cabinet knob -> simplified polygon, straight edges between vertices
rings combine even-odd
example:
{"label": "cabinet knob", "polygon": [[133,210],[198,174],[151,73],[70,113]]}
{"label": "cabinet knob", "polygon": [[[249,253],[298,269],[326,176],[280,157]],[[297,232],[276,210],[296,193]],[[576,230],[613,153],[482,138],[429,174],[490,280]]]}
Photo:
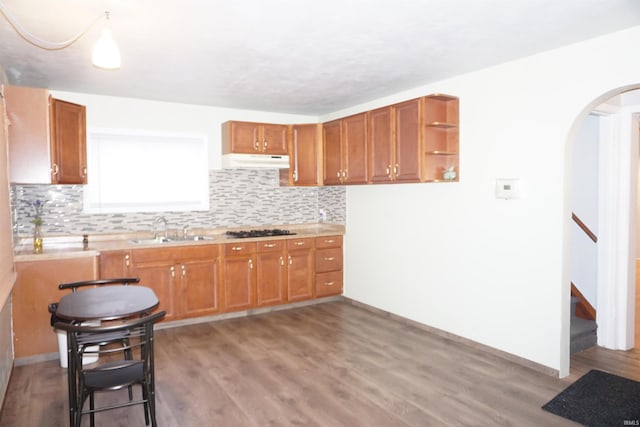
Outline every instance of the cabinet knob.
{"label": "cabinet knob", "polygon": [[260,147],[260,143],[257,139],[254,143],[254,150],[259,151]]}
{"label": "cabinet knob", "polygon": [[52,166],[52,174],[55,176],[57,176],[59,171],[59,168],[57,164],[55,162]]}

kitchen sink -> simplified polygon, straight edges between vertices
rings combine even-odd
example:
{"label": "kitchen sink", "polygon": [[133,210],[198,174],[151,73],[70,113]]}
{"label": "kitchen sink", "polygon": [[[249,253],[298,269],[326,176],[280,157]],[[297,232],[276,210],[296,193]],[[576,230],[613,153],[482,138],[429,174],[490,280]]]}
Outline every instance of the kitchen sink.
{"label": "kitchen sink", "polygon": [[141,239],[136,239],[130,240],[132,243],[137,244],[159,244],[168,243],[173,241],[172,239],[161,237],[157,237],[159,238]]}

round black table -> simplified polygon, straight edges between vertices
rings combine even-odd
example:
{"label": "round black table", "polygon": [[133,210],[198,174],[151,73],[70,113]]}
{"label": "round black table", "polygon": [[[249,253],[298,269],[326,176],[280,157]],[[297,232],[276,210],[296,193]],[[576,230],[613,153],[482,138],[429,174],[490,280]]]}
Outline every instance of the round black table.
{"label": "round black table", "polygon": [[140,314],[147,314],[158,306],[159,302],[157,297],[151,288],[129,285],[127,286],[107,286],[92,288],[70,293],[62,297],[59,303],[55,315],[61,318],[77,321],[90,320],[114,320]]}

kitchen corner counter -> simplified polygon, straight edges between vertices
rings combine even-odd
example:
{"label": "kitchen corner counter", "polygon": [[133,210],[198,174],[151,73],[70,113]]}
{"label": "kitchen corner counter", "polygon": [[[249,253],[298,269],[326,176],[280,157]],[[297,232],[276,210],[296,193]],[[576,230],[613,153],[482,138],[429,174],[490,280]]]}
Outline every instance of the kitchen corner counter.
{"label": "kitchen corner counter", "polygon": [[317,237],[346,234],[344,225],[319,223],[317,224],[282,225],[274,226],[254,226],[242,227],[246,229],[277,228],[290,230],[294,234],[281,236],[246,238],[232,238],[225,235],[227,230],[236,230],[241,228],[196,230],[198,235],[208,236],[206,240],[174,240],[163,243],[133,243],[132,240],[150,239],[152,235],[148,232],[137,232],[117,234],[89,234],[89,244],[85,250],[82,242],[83,236],[44,236],[44,253],[34,254],[32,250],[32,238],[22,238],[14,250],[14,261],[18,262],[89,257],[98,257],[101,251],[126,250],[148,248],[164,248],[231,243],[241,241],[246,242],[272,240],[291,239],[305,237]]}

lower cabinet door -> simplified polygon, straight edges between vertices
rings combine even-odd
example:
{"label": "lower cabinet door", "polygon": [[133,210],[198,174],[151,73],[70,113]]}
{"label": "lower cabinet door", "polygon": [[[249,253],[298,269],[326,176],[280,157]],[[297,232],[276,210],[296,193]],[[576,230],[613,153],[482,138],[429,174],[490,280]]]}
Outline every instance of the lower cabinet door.
{"label": "lower cabinet door", "polygon": [[199,260],[184,262],[178,265],[181,282],[181,287],[180,292],[182,304],[182,317],[192,317],[209,315],[221,312],[221,307],[219,297],[219,286],[220,262],[218,258],[213,259]]}
{"label": "lower cabinet door", "polygon": [[304,300],[313,298],[314,280],[314,275],[313,264],[314,260],[313,250],[311,248],[302,250],[289,251],[287,256],[288,284],[288,302]]}
{"label": "lower cabinet door", "polygon": [[240,256],[238,257],[231,257],[225,258],[224,265],[224,311],[232,311],[245,310],[255,307],[256,303],[255,292],[256,294],[256,276],[254,267],[255,263],[253,256]]}
{"label": "lower cabinet door", "polygon": [[140,285],[149,287],[154,291],[159,301],[159,305],[158,310],[166,310],[165,321],[175,320],[176,314],[176,307],[174,297],[174,292],[176,276],[176,266],[171,262],[151,262],[136,264],[134,270],[134,275],[140,278]]}
{"label": "lower cabinet door", "polygon": [[273,252],[269,253],[259,253],[257,256],[257,307],[286,303],[286,286],[287,282],[285,258],[283,252]]}

